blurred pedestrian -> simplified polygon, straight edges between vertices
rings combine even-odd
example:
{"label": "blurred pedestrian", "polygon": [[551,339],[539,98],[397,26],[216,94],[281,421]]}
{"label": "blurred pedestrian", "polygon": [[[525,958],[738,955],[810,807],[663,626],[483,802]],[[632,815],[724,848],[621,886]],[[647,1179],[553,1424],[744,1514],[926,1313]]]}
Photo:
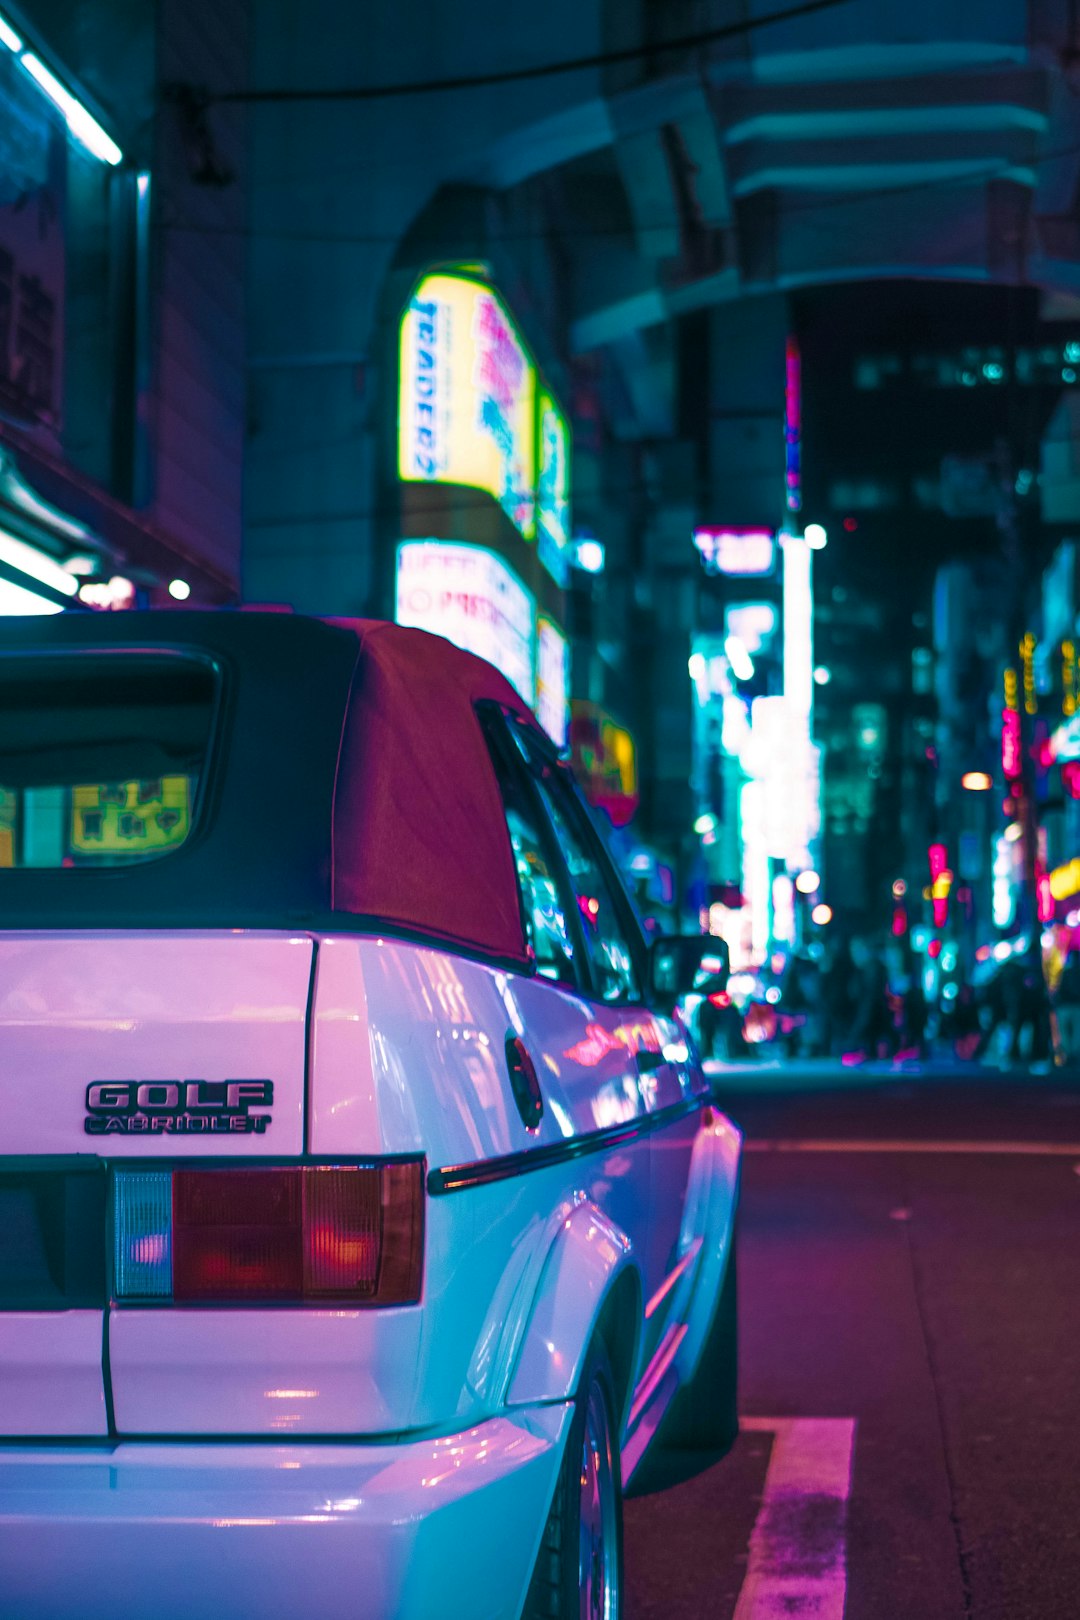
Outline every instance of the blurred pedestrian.
{"label": "blurred pedestrian", "polygon": [[820,999],[822,1015],[820,1042],[823,1056],[837,1055],[842,1048],[842,1037],[850,1022],[852,1010],[851,992],[855,972],[847,939],[840,937],[830,946],[820,979]]}
{"label": "blurred pedestrian", "polygon": [[921,1060],[925,1059],[928,1054],[927,1036],[928,1008],[918,963],[912,962],[902,998],[901,1031],[900,1041],[902,1054]]}
{"label": "blurred pedestrian", "polygon": [[845,1056],[853,1060],[863,1057],[872,1058],[891,1055],[895,1031],[888,999],[888,981],[883,957],[868,938],[856,937],[851,943],[851,955],[854,971],[851,988],[852,1014],[847,1036]]}
{"label": "blurred pedestrian", "polygon": [[970,1061],[976,1058],[983,1041],[983,1035],[976,996],[973,986],[966,980],[961,980],[956,987],[956,993],[942,1028],[952,1046],[954,1055],[961,1061]]}

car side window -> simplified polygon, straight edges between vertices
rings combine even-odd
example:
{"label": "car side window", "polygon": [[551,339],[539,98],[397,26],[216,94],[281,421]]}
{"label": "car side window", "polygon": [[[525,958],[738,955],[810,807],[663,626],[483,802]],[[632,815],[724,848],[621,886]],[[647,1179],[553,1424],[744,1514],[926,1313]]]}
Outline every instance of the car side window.
{"label": "car side window", "polygon": [[596,990],[602,1000],[611,1003],[642,1000],[642,991],[630,937],[623,919],[613,883],[605,871],[573,789],[558,767],[534,759],[532,763],[537,785],[550,816],[574,889]]}
{"label": "car side window", "polygon": [[537,974],[553,981],[579,987],[574,952],[574,936],[567,917],[567,906],[550,845],[550,834],[540,827],[539,818],[517,775],[503,757],[497,740],[489,735],[488,743],[501,795],[516,868],[526,939],[535,956]]}

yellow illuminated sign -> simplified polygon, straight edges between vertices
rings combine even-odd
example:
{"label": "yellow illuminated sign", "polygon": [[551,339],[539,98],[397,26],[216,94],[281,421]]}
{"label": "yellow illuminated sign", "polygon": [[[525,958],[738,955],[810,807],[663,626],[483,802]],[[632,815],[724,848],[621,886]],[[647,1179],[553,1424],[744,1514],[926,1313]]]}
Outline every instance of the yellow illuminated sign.
{"label": "yellow illuminated sign", "polygon": [[1077,709],[1077,650],[1074,642],[1066,639],[1061,645],[1062,689],[1062,712],[1067,717],[1074,715]]}
{"label": "yellow illuminated sign", "polygon": [[72,790],[70,847],[76,855],[94,855],[162,851],[181,844],[188,835],[190,824],[190,778],[179,775],[149,780],[77,785]]}
{"label": "yellow illuminated sign", "polygon": [[1028,631],[1020,642],[1020,657],[1022,673],[1025,712],[1030,715],[1035,715],[1038,710],[1034,669],[1034,655],[1037,643],[1035,635]]}
{"label": "yellow illuminated sign", "polygon": [[490,493],[526,538],[533,539],[536,529],[537,437],[536,431],[537,371],[501,298],[487,283],[459,275],[433,272],[419,282],[401,321],[400,344],[398,469],[402,481],[460,484]]}
{"label": "yellow illuminated sign", "polygon": [[1080,858],[1075,858],[1067,863],[1052,870],[1049,875],[1049,886],[1051,894],[1055,901],[1067,899],[1080,892]]}

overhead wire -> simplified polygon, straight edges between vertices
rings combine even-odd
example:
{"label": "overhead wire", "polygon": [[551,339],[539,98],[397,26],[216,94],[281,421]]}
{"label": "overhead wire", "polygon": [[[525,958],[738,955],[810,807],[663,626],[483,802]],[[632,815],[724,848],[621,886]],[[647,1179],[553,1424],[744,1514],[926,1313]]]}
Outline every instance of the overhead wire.
{"label": "overhead wire", "polygon": [[854,0],[804,0],[800,5],[694,33],[550,62],[437,79],[433,78],[366,86],[248,89],[207,93],[207,103],[240,103],[244,104],[355,101],[441,93],[543,79],[633,61],[682,50],[689,50],[739,37],[850,3]]}

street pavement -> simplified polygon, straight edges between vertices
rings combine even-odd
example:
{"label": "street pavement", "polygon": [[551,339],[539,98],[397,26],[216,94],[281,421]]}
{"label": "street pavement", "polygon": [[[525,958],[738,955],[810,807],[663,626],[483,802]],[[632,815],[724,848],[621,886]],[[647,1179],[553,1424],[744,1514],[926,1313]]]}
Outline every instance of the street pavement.
{"label": "street pavement", "polygon": [[729,1068],[713,1076],[723,1105],[746,1131],[739,1261],[742,1436],[723,1462],[686,1454],[669,1460],[673,1487],[626,1503],[627,1620],[674,1617],[750,1620],[803,1615],[828,1620],[1079,1620],[1080,1600],[1080,1083],[1054,1075],[959,1073],[954,1069],[872,1073],[798,1067],[790,1075]]}

